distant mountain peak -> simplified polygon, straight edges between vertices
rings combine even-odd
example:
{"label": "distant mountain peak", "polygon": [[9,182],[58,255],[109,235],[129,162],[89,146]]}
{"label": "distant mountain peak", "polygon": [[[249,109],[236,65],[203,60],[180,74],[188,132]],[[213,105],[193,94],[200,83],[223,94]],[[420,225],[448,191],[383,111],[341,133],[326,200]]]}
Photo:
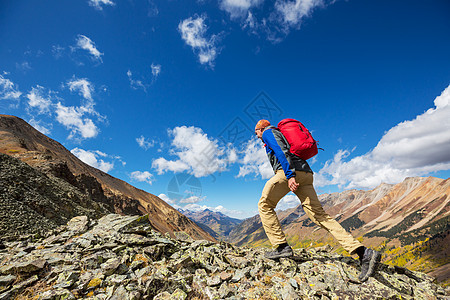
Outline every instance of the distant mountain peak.
{"label": "distant mountain peak", "polygon": [[238,224],[242,222],[242,220],[232,218],[220,212],[216,211],[207,208],[199,211],[193,211],[184,209],[180,210],[185,216],[199,224],[206,226],[216,233],[218,237],[223,237],[227,236],[230,231]]}

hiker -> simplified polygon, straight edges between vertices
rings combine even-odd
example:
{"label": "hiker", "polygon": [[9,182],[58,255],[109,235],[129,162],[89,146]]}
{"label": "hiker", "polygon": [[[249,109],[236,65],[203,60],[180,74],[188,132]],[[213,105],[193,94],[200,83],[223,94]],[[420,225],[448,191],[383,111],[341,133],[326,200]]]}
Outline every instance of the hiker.
{"label": "hiker", "polygon": [[381,253],[365,247],[351,235],[336,221],[325,212],[318,198],[313,185],[313,172],[307,162],[289,151],[290,147],[285,138],[278,128],[270,125],[269,120],[259,120],[255,127],[255,134],[264,142],[269,160],[273,168],[275,175],[267,181],[258,204],[259,213],[263,227],[270,242],[275,249],[265,253],[265,258],[274,259],[293,256],[293,250],[288,244],[276,213],[274,209],[280,200],[290,191],[297,195],[306,214],[312,221],[326,230],[335,237],[345,250],[352,255],[358,254],[361,264],[361,273],[359,277],[360,281],[365,281],[373,274],[376,264],[381,259]]}

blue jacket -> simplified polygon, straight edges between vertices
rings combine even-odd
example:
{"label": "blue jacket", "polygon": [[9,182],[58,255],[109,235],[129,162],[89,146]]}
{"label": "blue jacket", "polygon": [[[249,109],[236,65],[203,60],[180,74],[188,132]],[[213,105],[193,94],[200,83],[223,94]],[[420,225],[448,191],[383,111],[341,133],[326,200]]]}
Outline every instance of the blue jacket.
{"label": "blue jacket", "polygon": [[296,176],[295,171],[301,171],[313,173],[310,167],[306,161],[298,157],[290,152],[289,149],[290,147],[285,138],[282,134],[277,128],[273,126],[268,126],[264,131],[262,135],[262,139],[265,144],[266,151],[270,162],[275,173],[278,170],[283,169],[285,173],[287,179],[291,178]]}

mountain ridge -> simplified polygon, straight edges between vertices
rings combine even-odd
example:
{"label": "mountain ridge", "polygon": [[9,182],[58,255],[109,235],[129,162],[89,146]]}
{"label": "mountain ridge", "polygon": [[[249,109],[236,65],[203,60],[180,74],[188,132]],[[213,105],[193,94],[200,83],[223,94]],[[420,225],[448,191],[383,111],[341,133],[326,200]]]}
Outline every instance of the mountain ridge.
{"label": "mountain ridge", "polygon": [[173,235],[173,231],[186,231],[194,238],[199,239],[216,240],[207,233],[164,201],[156,196],[139,189],[119,179],[86,164],[76,157],[61,144],[39,132],[25,121],[17,117],[8,115],[0,115],[0,152],[21,160],[32,167],[41,171],[46,174],[51,174],[61,178],[72,184],[77,176],[82,177],[90,183],[84,188],[87,193],[95,191],[90,197],[100,197],[108,199],[111,203],[114,212],[118,213],[139,214],[148,214],[151,222],[155,229],[163,233],[167,232]]}
{"label": "mountain ridge", "polygon": [[225,238],[235,226],[242,222],[242,220],[230,217],[222,213],[206,209],[199,211],[194,211],[182,209],[178,210],[190,219],[198,224],[205,226],[211,231],[215,233],[214,238]]}
{"label": "mountain ridge", "polygon": [[[450,247],[448,247],[450,228],[449,224],[450,214],[450,179],[443,179],[431,177],[410,177],[397,184],[382,184],[371,190],[349,190],[335,193],[318,195],[325,210],[345,228],[366,245],[377,248],[385,253],[384,262],[415,268],[422,271],[432,272],[439,269],[435,275],[439,276],[439,280],[448,281],[450,277]],[[300,206],[283,211],[277,211],[281,223],[290,244],[297,248],[308,247],[318,247],[328,244],[341,254],[343,251],[334,239],[325,231],[310,221]],[[234,228],[225,240],[234,244],[242,246],[270,246],[263,229],[258,215],[245,220]]]}

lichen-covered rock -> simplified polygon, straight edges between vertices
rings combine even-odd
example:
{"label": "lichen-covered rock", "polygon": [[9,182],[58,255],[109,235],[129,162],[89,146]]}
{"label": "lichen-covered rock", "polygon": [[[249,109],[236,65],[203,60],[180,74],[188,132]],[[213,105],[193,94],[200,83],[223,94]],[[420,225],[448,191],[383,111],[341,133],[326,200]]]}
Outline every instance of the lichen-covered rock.
{"label": "lichen-covered rock", "polygon": [[90,280],[87,286],[88,289],[95,289],[99,287],[102,283],[102,280],[99,278],[94,278]]}
{"label": "lichen-covered rock", "polygon": [[184,242],[188,242],[191,243],[195,241],[185,232],[183,231],[177,231],[179,232],[174,232],[175,238],[180,241]]}
{"label": "lichen-covered rock", "polygon": [[22,292],[25,288],[31,285],[32,285],[38,281],[38,276],[36,275],[34,275],[23,281],[21,281],[13,285],[11,291],[14,294]]}
{"label": "lichen-covered rock", "polygon": [[166,291],[165,291],[161,293],[160,293],[153,298],[153,300],[170,300],[171,298],[171,294]]}
{"label": "lichen-covered rock", "polygon": [[220,276],[219,275],[215,275],[211,277],[208,277],[207,280],[207,285],[210,286],[216,286],[220,285],[222,281]]}
{"label": "lichen-covered rock", "polygon": [[46,300],[67,300],[76,299],[74,295],[68,290],[63,288],[57,288],[50,290],[43,293],[39,299]]}
{"label": "lichen-covered rock", "polygon": [[57,288],[65,289],[63,288],[69,288],[77,281],[79,272],[67,271],[60,273],[57,280],[55,285],[52,287]]}
{"label": "lichen-covered rock", "polygon": [[116,214],[109,214],[99,219],[97,224],[92,231],[99,233],[103,230],[107,232],[117,232],[121,233],[123,232],[127,233],[133,232],[133,228],[142,225],[149,225],[148,219],[148,215],[138,216],[123,216]]}
{"label": "lichen-covered rock", "polygon": [[109,259],[104,263],[100,266],[104,274],[107,276],[114,274],[115,270],[120,266],[121,262],[121,261],[118,257],[114,257]]}
{"label": "lichen-covered rock", "polygon": [[238,282],[243,278],[244,278],[251,273],[250,272],[249,268],[246,268],[242,269],[236,269],[236,270],[233,277],[231,278],[231,282],[237,283]]}
{"label": "lichen-covered rock", "polygon": [[114,293],[110,299],[110,300],[114,300],[129,299],[128,294],[129,294],[125,288],[121,285],[116,289]]}
{"label": "lichen-covered rock", "polygon": [[12,272],[19,273],[32,273],[40,270],[43,269],[46,263],[46,260],[40,259],[34,259],[34,257],[33,257],[29,260],[27,260],[8,265],[1,268],[0,267],[0,272],[4,274],[11,274]]}
{"label": "lichen-covered rock", "polygon": [[180,289],[175,290],[172,294],[171,297],[172,300],[185,300],[187,298],[187,294],[182,290]]}
{"label": "lichen-covered rock", "polygon": [[[448,299],[448,291],[433,283],[433,278],[425,274],[380,264],[375,274],[366,282],[360,283],[357,278],[361,268],[355,259],[326,252],[324,248],[319,251],[299,249],[294,251],[294,257],[273,261],[265,258],[263,249],[240,248],[226,243],[215,244],[208,241],[191,241],[181,233],[177,239],[171,239],[151,230],[148,221],[139,216],[110,215],[86,225],[87,219],[82,217],[74,219],[51,238],[38,240],[30,238],[15,242],[7,242],[8,249],[1,253],[0,299],[13,299],[22,294],[30,298],[43,299],[136,299],[294,299]],[[76,230],[79,235],[72,235]]]}
{"label": "lichen-covered rock", "polygon": [[89,219],[87,216],[79,216],[72,218],[67,224],[67,229],[68,231],[73,233],[74,235],[77,234],[84,232],[88,229]]}
{"label": "lichen-covered rock", "polygon": [[12,295],[13,295],[13,291],[10,290],[2,293],[0,291],[0,300],[7,300],[11,299]]}
{"label": "lichen-covered rock", "polygon": [[184,300],[187,298],[187,294],[182,290],[180,289],[176,289],[171,295],[169,292],[165,291],[161,293],[160,293],[153,298],[153,300]]}

